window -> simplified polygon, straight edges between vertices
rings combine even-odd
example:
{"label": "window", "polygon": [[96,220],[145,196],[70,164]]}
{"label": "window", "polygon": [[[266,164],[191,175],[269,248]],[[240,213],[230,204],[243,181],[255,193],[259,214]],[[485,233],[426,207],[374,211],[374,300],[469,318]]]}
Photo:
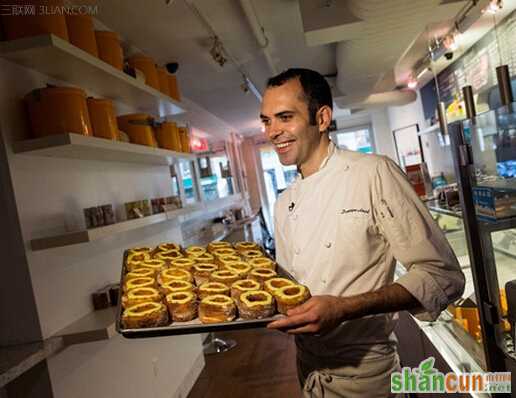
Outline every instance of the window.
{"label": "window", "polygon": [[192,204],[198,201],[198,195],[196,186],[194,166],[192,161],[180,161],[179,166],[180,171],[183,183],[185,194],[185,200],[186,204]]}
{"label": "window", "polygon": [[221,154],[205,157],[199,159],[199,165],[201,176],[201,185],[205,199],[208,201],[226,197],[234,194],[234,183],[228,158],[225,153],[221,153]]}

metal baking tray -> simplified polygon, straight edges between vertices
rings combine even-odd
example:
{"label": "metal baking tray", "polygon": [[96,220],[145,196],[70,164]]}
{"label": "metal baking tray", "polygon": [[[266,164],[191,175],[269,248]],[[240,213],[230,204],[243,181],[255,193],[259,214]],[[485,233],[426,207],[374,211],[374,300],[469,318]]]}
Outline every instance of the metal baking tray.
{"label": "metal baking tray", "polygon": [[[204,333],[235,330],[249,329],[266,327],[267,324],[284,316],[280,314],[275,314],[274,316],[257,320],[244,320],[238,317],[234,321],[221,323],[205,324],[201,323],[199,319],[195,319],[187,322],[173,322],[169,325],[160,327],[142,328],[133,329],[123,328],[121,320],[122,314],[121,298],[123,293],[123,281],[125,273],[125,268],[127,252],[125,251],[123,259],[120,282],[116,321],[116,331],[127,338],[142,338]],[[279,276],[289,279],[297,283],[296,279],[278,264],[276,271]]]}

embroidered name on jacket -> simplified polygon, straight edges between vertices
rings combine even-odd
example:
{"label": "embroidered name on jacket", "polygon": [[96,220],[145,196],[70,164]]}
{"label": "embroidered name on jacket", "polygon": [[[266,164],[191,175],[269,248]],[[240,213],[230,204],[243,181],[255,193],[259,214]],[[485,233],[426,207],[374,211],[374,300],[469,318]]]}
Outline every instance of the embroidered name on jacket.
{"label": "embroidered name on jacket", "polygon": [[369,214],[370,212],[370,210],[368,208],[367,210],[362,208],[358,209],[353,208],[351,209],[342,209],[340,214],[355,213],[360,213]]}

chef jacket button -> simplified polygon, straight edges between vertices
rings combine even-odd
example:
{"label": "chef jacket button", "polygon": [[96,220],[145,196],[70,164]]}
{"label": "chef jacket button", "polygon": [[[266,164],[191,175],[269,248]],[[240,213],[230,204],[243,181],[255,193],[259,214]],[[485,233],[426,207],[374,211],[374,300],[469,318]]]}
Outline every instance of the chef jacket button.
{"label": "chef jacket button", "polygon": [[322,279],[322,283],[325,284],[326,284],[326,279]]}
{"label": "chef jacket button", "polygon": [[331,248],[332,244],[332,242],[327,242],[325,245],[326,248]]}
{"label": "chef jacket button", "polygon": [[295,254],[298,255],[300,254],[300,249],[298,248],[295,249]]}

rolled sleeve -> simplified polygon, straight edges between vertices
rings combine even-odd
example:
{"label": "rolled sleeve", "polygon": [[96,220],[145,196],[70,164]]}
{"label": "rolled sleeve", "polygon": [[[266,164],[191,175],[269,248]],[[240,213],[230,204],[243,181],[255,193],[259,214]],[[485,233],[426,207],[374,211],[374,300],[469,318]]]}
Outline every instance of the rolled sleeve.
{"label": "rolled sleeve", "polygon": [[430,321],[435,320],[444,309],[452,302],[461,297],[464,290],[465,279],[456,257],[441,230],[432,218],[426,207],[420,200],[400,168],[390,160],[382,157],[377,168],[373,191],[375,206],[375,217],[378,227],[388,243],[394,258],[404,265],[408,272],[395,282],[402,286],[414,296],[422,306],[411,311],[419,320]]}

